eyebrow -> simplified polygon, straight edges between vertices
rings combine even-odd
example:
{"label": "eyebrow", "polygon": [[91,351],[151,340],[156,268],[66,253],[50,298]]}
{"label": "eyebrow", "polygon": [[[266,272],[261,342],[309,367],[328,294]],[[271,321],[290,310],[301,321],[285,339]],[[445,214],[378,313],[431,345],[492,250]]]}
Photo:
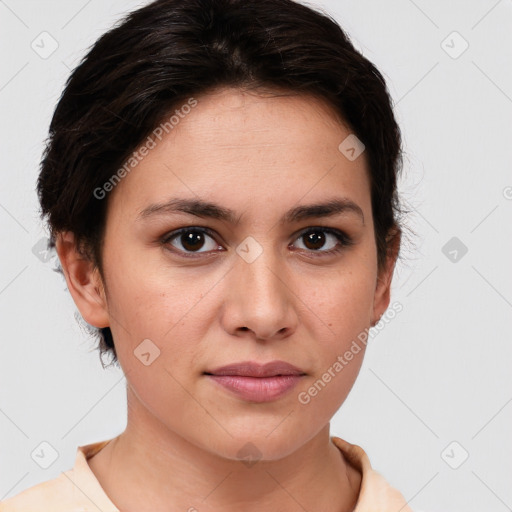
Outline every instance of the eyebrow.
{"label": "eyebrow", "polygon": [[[239,224],[242,215],[238,215],[232,210],[211,202],[198,199],[186,199],[174,198],[164,203],[153,204],[143,209],[138,215],[137,220],[141,220],[158,215],[167,215],[175,213],[183,213],[203,218],[209,218],[224,221],[233,224]],[[360,206],[348,198],[341,197],[328,200],[324,202],[294,207],[284,214],[280,220],[280,224],[291,223],[296,223],[305,220],[315,218],[329,217],[340,214],[353,213],[361,217],[364,226],[364,214]]]}

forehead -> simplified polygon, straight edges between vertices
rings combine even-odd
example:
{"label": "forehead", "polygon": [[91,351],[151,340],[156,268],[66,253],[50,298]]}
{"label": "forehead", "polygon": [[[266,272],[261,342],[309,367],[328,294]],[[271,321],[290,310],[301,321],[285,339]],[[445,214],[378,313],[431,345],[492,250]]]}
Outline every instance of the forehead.
{"label": "forehead", "polygon": [[173,130],[167,142],[187,142],[194,145],[199,150],[209,144],[214,145],[216,150],[230,152],[258,147],[266,148],[270,151],[274,148],[295,146],[297,152],[305,143],[310,150],[314,147],[332,145],[339,137],[340,133],[350,132],[334,111],[323,101],[314,97],[289,93],[246,91],[228,88],[200,97],[194,111],[179,121],[179,130]]}
{"label": "forehead", "polygon": [[229,200],[233,209],[258,197],[260,206],[267,201],[283,200],[285,194],[296,202],[307,194],[310,201],[318,199],[327,192],[331,195],[335,191],[363,202],[367,199],[369,184],[364,153],[352,162],[339,149],[340,144],[351,134],[350,130],[325,102],[311,96],[297,95],[273,95],[229,89],[222,89],[195,99],[198,103],[192,108],[175,108],[172,126],[163,135],[141,160],[115,188],[111,202],[117,201],[116,196],[122,196],[124,205],[131,205],[139,210],[149,202],[162,201],[167,196],[196,196]]}

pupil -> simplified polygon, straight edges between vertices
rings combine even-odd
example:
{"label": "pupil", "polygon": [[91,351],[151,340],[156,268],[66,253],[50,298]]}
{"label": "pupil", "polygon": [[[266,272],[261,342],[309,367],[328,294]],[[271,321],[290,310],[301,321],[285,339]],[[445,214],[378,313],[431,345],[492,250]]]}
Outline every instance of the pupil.
{"label": "pupil", "polygon": [[313,232],[306,235],[307,239],[307,242],[312,244],[313,245],[312,249],[318,249],[322,247],[325,241],[325,234],[321,232]]}
{"label": "pupil", "polygon": [[182,235],[182,244],[185,249],[193,251],[201,248],[203,242],[202,237],[203,239],[203,234],[199,232],[191,231],[186,234]]}

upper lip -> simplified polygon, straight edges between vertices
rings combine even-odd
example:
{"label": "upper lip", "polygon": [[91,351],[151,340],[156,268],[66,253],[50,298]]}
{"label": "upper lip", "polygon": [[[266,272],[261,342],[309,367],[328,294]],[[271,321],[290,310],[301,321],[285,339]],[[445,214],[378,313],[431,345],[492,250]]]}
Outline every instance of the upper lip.
{"label": "upper lip", "polygon": [[277,360],[265,364],[261,364],[251,361],[235,363],[204,372],[207,374],[223,376],[228,376],[267,377],[282,375],[305,375],[305,372],[298,368],[284,361]]}

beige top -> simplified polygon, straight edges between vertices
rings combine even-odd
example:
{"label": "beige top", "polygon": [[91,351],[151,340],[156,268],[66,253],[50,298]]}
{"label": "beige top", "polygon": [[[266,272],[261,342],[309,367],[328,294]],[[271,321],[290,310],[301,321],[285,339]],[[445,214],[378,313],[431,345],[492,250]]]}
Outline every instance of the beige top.
{"label": "beige top", "polygon": [[[88,465],[87,460],[103,448],[111,439],[78,447],[74,467],[70,470],[63,472],[57,477],[51,480],[37,484],[4,501],[0,502],[0,512],[99,512],[120,512],[108,497]],[[332,441],[340,449],[348,463],[352,464],[362,475],[360,493],[355,508],[353,512],[412,512],[401,493],[390,485],[378,472],[372,469],[368,456],[360,446],[348,442],[340,438],[332,436]]]}

